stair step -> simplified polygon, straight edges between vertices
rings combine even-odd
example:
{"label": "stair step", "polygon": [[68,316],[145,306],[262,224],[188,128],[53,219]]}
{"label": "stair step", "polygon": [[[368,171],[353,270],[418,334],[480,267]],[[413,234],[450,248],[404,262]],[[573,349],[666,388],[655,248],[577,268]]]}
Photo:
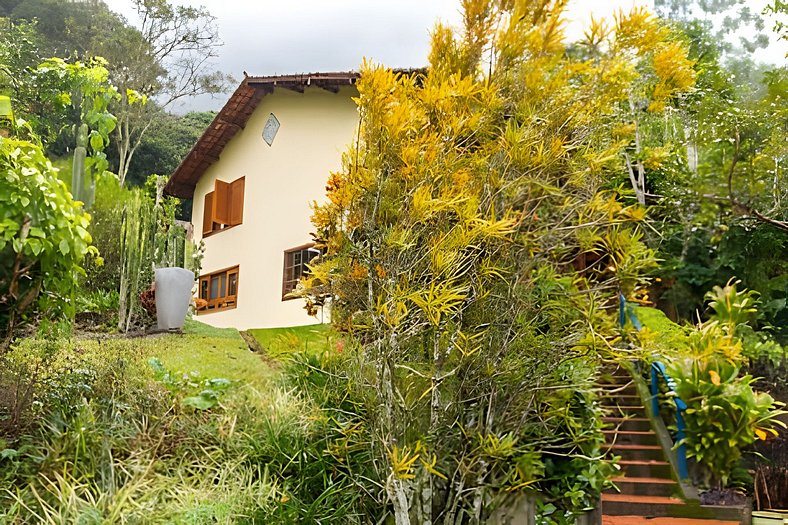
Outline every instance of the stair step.
{"label": "stair step", "polygon": [[667,479],[671,478],[673,474],[670,464],[663,460],[620,459],[618,462],[622,472],[625,476],[634,478],[639,477],[663,478]]}
{"label": "stair step", "polygon": [[633,406],[612,405],[608,406],[604,406],[603,409],[608,413],[614,416],[620,415],[636,417],[644,417],[646,414],[645,407],[641,406]]}
{"label": "stair step", "polygon": [[685,504],[684,500],[678,498],[663,496],[656,496],[625,494],[618,494],[602,493],[601,498],[602,514],[607,515],[636,515],[646,517],[671,516],[682,513]]}
{"label": "stair step", "polygon": [[626,494],[612,493],[603,493],[601,497],[603,504],[606,502],[616,502],[639,503],[646,504],[669,505],[681,505],[685,504],[685,500],[676,497],[654,496],[642,496]]}
{"label": "stair step", "polygon": [[619,456],[623,459],[628,460],[664,460],[664,455],[661,446],[657,445],[649,445],[614,443],[612,444],[608,443],[602,446],[614,454]]}
{"label": "stair step", "polygon": [[607,373],[603,373],[598,376],[597,382],[602,383],[609,383],[621,381],[630,381],[634,378],[627,372],[622,373],[613,373],[615,374]]}
{"label": "stair step", "polygon": [[[680,488],[674,480],[665,478],[645,477],[618,477],[612,479],[618,490],[617,492],[623,494],[636,495],[659,496],[668,497],[682,494]],[[612,490],[608,493],[614,493]]]}
{"label": "stair step", "polygon": [[603,430],[602,432],[605,434],[617,434],[639,436],[655,436],[656,434],[653,430],[639,431],[632,431],[610,430]]}
{"label": "stair step", "polygon": [[639,398],[637,390],[633,385],[625,385],[614,388],[601,388],[597,385],[596,390],[600,403],[604,403],[613,398],[620,396],[631,396]]}
{"label": "stair step", "polygon": [[641,399],[639,395],[635,394],[625,394],[609,392],[605,392],[603,396],[600,397],[600,401],[607,402],[614,401],[618,401],[624,404],[629,405],[636,405],[641,403]]}
{"label": "stair step", "polygon": [[[641,518],[649,518],[668,517],[686,519],[701,519],[710,520],[707,525],[715,525],[726,522],[741,523],[746,519],[747,511],[744,507],[701,506],[697,501],[687,501],[674,497],[602,493],[601,498],[603,516],[637,516]],[[667,525],[674,523],[670,521],[661,521]],[[624,522],[628,525],[641,522]],[[612,523],[622,523],[620,520]],[[603,523],[609,522],[603,519]],[[653,523],[649,521],[645,523]]]}
{"label": "stair step", "polygon": [[655,432],[649,430],[647,431],[625,431],[613,429],[602,431],[606,438],[606,442],[649,445],[657,445],[657,437]]}
{"label": "stair step", "polygon": [[614,444],[607,444],[603,445],[603,448],[608,448],[632,450],[655,450],[662,451],[661,446],[657,445],[630,444],[616,443]]}
{"label": "stair step", "polygon": [[617,429],[620,431],[644,431],[651,430],[651,423],[649,419],[644,417],[623,417],[619,415],[617,416],[606,416],[602,418],[603,422],[607,424],[609,429]]}
{"label": "stair step", "polygon": [[617,385],[626,384],[633,381],[631,376],[608,376],[599,379],[598,382],[599,384],[608,385],[614,385],[619,384]]}
{"label": "stair step", "polygon": [[617,483],[624,482],[642,484],[664,484],[675,485],[677,484],[674,480],[665,478],[643,477],[616,477],[611,480]]}
{"label": "stair step", "polygon": [[600,383],[598,382],[595,386],[596,389],[607,392],[613,392],[627,390],[629,394],[629,392],[637,392],[634,382],[631,380],[622,384],[620,383]]}
{"label": "stair step", "polygon": [[739,525],[741,521],[715,520],[701,519],[664,517],[660,518],[647,518],[642,516],[623,515],[619,516],[602,516],[602,525]]}

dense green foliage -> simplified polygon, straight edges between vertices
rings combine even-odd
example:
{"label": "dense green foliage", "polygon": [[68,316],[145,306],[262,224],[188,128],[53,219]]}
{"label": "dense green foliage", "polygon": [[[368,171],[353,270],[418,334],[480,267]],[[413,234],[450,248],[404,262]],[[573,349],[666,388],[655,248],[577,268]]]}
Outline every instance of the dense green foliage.
{"label": "dense green foliage", "polygon": [[688,456],[697,460],[699,483],[703,487],[728,485],[735,470],[739,468],[743,450],[759,439],[777,436],[776,423],[779,413],[775,411],[774,399],[767,393],[753,391],[753,376],[740,374],[740,367],[721,358],[690,358],[674,361],[671,365],[672,376],[677,382],[676,393],[690,405],[686,412],[687,436],[683,443],[687,446]]}
{"label": "dense green foliage", "polygon": [[[374,479],[360,480],[354,476],[363,470],[374,476],[368,452],[356,442],[364,431],[353,422],[364,392],[357,388],[347,391],[340,364],[349,354],[336,353],[298,357],[277,382],[260,357],[249,352],[236,330],[218,330],[190,321],[185,335],[143,339],[117,339],[66,341],[26,340],[0,359],[0,432],[0,521],[33,521],[48,524],[107,520],[122,523],[298,523],[304,521],[341,524],[366,522],[383,511],[367,493],[357,491],[360,482],[370,491],[378,491]],[[300,386],[304,396],[293,390]]]}
{"label": "dense green foliage", "polygon": [[788,181],[785,177],[784,166],[788,136],[788,100],[785,95],[787,72],[785,66],[758,65],[747,57],[727,58],[702,22],[692,21],[680,26],[689,45],[690,57],[696,61],[697,88],[671,112],[671,119],[651,122],[644,130],[644,139],[651,148],[663,148],[666,156],[648,170],[650,191],[654,196],[650,216],[659,222],[658,234],[652,241],[665,261],[658,271],[663,283],[655,290],[659,305],[675,320],[695,322],[696,311],[704,312],[704,295],[713,286],[722,284],[735,276],[747,287],[762,294],[759,326],[773,326],[779,337],[785,340],[784,327],[788,326],[788,262]]}
{"label": "dense green foliage", "polygon": [[785,358],[783,349],[769,334],[752,329],[757,316],[757,295],[750,291],[738,291],[737,283],[729,282],[726,286],[714,288],[707,296],[711,313],[708,320],[700,324],[693,330],[683,330],[666,319],[648,313],[643,321],[648,330],[638,336],[648,361],[659,360],[666,362],[670,375],[676,382],[676,393],[688,406],[685,414],[687,455],[696,461],[695,482],[703,488],[729,486],[736,471],[740,471],[742,454],[757,440],[773,439],[784,424],[779,420],[782,410],[770,394],[756,391],[755,379],[745,371],[755,364],[765,362],[776,368]]}
{"label": "dense green foliage", "polygon": [[[127,179],[129,185],[142,185],[151,173],[166,174],[172,174],[216,115],[212,112],[193,112],[180,116],[161,112],[154,120],[142,139],[134,156],[134,160],[129,166]],[[110,162],[117,166],[117,149],[112,146],[108,152]],[[191,211],[190,207],[184,211],[188,220]]]}
{"label": "dense green foliage", "polygon": [[[242,378],[229,369],[230,376],[200,376],[199,367],[179,368],[176,377],[189,379],[178,384],[158,382],[146,360],[156,356],[167,366],[174,366],[180,354],[198,347],[220,351],[244,363],[244,373],[267,374],[263,364],[246,350],[236,332],[233,338],[198,335],[143,340],[65,341],[27,340],[1,359],[0,382],[3,402],[0,425],[0,522],[74,523],[95,521],[165,523],[211,523],[266,522],[280,499],[279,477],[255,458],[255,451],[267,438],[263,430],[277,418],[307,423],[307,415],[298,399],[268,386],[265,393],[247,385],[226,382]],[[187,401],[195,389],[188,385],[206,382],[227,387],[219,405],[210,410],[194,410]],[[9,420],[5,407],[14,407]]]}
{"label": "dense green foliage", "polygon": [[[583,40],[568,46],[562,39],[561,0],[465,0],[462,32],[437,25],[428,69],[402,74],[365,62],[358,88],[360,131],[327,185],[327,200],[313,209],[317,244],[326,251],[297,289],[310,303],[331,304],[333,326],[249,330],[267,355],[251,354],[237,332],[188,322],[185,335],[139,339],[70,339],[48,322],[81,314],[89,330],[127,331],[151,321],[139,303],[156,267],[179,264],[199,271],[200,254],[175,224],[178,201],[161,195],[165,179],[151,173],[172,173],[214,114],[170,115],[166,108],[184,96],[221,90],[226,79],[208,66],[217,46],[215,20],[207,11],[162,0],[134,0],[143,24],[133,28],[100,2],[0,0],[0,13],[14,18],[0,38],[0,93],[10,95],[18,121],[0,141],[0,326],[6,334],[0,355],[0,521],[45,523],[138,522],[187,523],[480,523],[519,497],[536,498],[540,525],[568,524],[595,505],[617,467],[604,458],[602,414],[594,383],[604,363],[620,359],[665,360],[687,407],[685,443],[700,487],[733,486],[747,451],[779,433],[777,397],[757,390],[784,385],[788,315],[788,190],[784,170],[788,132],[786,67],[761,66],[721,45],[710,24],[692,19],[691,5],[705,10],[712,2],[657,1],[657,10],[677,23],[665,23],[640,10],[619,14],[609,24],[593,20]],[[636,334],[615,322],[620,295],[646,326]],[[40,334],[11,339],[22,323],[33,327],[42,319]],[[741,10],[737,22],[766,26],[753,12]],[[724,0],[713,4],[729,8],[741,0]]]}
{"label": "dense green foliage", "polygon": [[64,183],[57,179],[52,166],[39,147],[31,143],[9,139],[0,139],[0,262],[0,325],[4,341],[0,345],[0,353],[10,340],[18,323],[36,311],[52,316],[63,314],[74,316],[74,300],[83,258],[91,251],[95,253],[88,230],[90,218],[72,198]]}

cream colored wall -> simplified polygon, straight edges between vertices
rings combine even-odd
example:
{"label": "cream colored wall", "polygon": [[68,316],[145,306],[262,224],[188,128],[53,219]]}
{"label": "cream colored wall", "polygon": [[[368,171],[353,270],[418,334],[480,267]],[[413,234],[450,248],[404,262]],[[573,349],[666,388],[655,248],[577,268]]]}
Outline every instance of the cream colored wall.
{"label": "cream colored wall", "polygon": [[[307,88],[303,94],[279,88],[263,98],[244,129],[229,142],[217,161],[201,176],[194,193],[192,221],[195,226],[195,240],[200,243],[204,196],[213,189],[215,179],[230,182],[242,176],[246,177],[242,225],[207,236],[201,274],[239,265],[238,305],[235,309],[198,315],[198,320],[214,326],[244,329],[306,325],[321,321],[306,314],[301,299],[281,301],[284,250],[311,242],[310,202],[324,200],[326,182],[330,172],[341,168],[341,155],[353,138],[359,116],[351,97],[357,95],[356,89],[348,85],[335,94],[316,87]],[[272,111],[282,124],[271,147],[262,140],[263,127]]]}

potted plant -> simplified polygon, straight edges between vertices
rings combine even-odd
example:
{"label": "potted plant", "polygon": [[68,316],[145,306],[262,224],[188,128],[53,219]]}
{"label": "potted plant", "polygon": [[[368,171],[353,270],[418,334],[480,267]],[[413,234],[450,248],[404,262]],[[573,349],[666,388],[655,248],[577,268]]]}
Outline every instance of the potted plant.
{"label": "potted plant", "polygon": [[154,284],[157,325],[160,330],[182,329],[191,302],[195,276],[194,272],[179,266],[185,264],[185,244],[187,240],[184,229],[177,224],[175,218],[175,201],[171,198],[164,198],[163,191],[167,178],[159,176],[152,176],[150,181],[155,184],[156,196],[154,210],[157,225],[154,237],[154,258],[156,265],[154,272]]}

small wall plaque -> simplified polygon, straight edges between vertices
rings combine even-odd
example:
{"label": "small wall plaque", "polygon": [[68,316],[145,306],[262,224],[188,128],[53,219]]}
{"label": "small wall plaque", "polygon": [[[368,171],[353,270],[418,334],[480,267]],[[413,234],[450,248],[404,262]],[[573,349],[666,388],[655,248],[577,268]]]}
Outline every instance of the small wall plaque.
{"label": "small wall plaque", "polygon": [[278,131],[280,127],[280,123],[276,117],[272,112],[268,118],[264,127],[262,134],[264,141],[270,146],[271,146]]}

